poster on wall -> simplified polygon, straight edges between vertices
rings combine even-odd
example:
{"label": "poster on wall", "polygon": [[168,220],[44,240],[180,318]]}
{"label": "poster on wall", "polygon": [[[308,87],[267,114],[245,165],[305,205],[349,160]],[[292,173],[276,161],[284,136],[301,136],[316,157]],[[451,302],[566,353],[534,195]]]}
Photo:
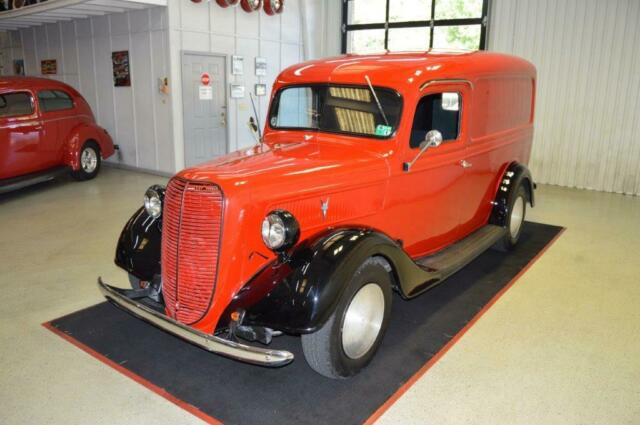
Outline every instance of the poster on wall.
{"label": "poster on wall", "polygon": [[130,74],[129,55],[129,51],[118,51],[116,52],[112,52],[113,76],[114,80],[114,87],[126,87],[131,86]]}
{"label": "poster on wall", "polygon": [[232,58],[232,74],[235,75],[243,75],[244,71],[244,61],[242,56],[233,55]]}
{"label": "poster on wall", "polygon": [[41,74],[44,75],[53,75],[57,74],[57,60],[53,59],[49,59],[51,60],[42,60],[41,63]]}
{"label": "poster on wall", "polygon": [[267,59],[263,57],[256,57],[255,60],[255,75],[258,76],[266,76],[267,72]]}
{"label": "poster on wall", "polygon": [[13,61],[13,67],[14,75],[20,76],[24,76],[25,74],[24,61],[23,59],[17,59]]}

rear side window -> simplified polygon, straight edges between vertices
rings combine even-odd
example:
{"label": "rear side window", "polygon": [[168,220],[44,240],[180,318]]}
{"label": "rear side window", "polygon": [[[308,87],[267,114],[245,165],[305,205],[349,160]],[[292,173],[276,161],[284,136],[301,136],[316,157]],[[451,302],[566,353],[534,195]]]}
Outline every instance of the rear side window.
{"label": "rear side window", "polygon": [[10,93],[6,93],[0,94],[0,117],[13,117],[29,115],[33,114],[34,111],[33,106],[33,102],[31,94],[24,92],[14,92]]}
{"label": "rear side window", "polygon": [[412,128],[410,144],[410,148],[418,148],[425,139],[427,133],[432,130],[439,130],[443,137],[443,141],[452,141],[458,138],[460,123],[460,115],[461,97],[459,93],[453,92],[447,92],[427,95],[420,100],[417,107]]}
{"label": "rear side window", "polygon": [[50,112],[68,109],[72,109],[74,105],[72,100],[70,96],[63,91],[55,90],[46,90],[38,93],[38,97],[42,111],[46,112]]}

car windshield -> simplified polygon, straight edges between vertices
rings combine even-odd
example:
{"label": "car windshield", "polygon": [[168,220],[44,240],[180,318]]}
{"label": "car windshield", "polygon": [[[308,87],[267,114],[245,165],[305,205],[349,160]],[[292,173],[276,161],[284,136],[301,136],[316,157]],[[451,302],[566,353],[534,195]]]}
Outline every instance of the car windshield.
{"label": "car windshield", "polygon": [[395,133],[400,117],[402,106],[402,98],[398,93],[390,89],[375,87],[374,90],[384,114],[382,114],[374,96],[368,86],[326,85],[291,86],[282,88],[276,95],[269,117],[269,123],[272,129],[297,129],[312,130],[379,138],[389,138]]}

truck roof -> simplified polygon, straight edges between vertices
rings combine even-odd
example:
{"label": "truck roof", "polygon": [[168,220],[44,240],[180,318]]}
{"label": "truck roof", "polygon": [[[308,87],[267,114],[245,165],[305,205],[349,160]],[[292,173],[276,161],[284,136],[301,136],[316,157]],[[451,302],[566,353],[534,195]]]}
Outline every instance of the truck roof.
{"label": "truck roof", "polygon": [[416,90],[423,82],[440,79],[464,79],[473,80],[480,76],[513,75],[525,75],[535,79],[536,69],[530,62],[514,56],[486,51],[446,50],[431,50],[426,52],[408,53],[387,53],[367,55],[346,55],[318,60],[309,61],[288,67],[278,77],[278,84],[324,83],[329,82],[347,84],[365,84],[365,74],[371,79],[373,85],[390,87],[400,91]]}

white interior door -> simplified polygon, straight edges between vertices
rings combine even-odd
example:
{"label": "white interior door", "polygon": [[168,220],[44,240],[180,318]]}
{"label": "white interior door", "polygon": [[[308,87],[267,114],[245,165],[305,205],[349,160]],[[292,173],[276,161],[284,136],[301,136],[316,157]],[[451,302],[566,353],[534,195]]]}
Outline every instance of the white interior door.
{"label": "white interior door", "polygon": [[185,165],[189,167],[228,153],[227,126],[226,85],[226,56],[191,53],[184,53],[182,68],[184,141],[185,153]]}

